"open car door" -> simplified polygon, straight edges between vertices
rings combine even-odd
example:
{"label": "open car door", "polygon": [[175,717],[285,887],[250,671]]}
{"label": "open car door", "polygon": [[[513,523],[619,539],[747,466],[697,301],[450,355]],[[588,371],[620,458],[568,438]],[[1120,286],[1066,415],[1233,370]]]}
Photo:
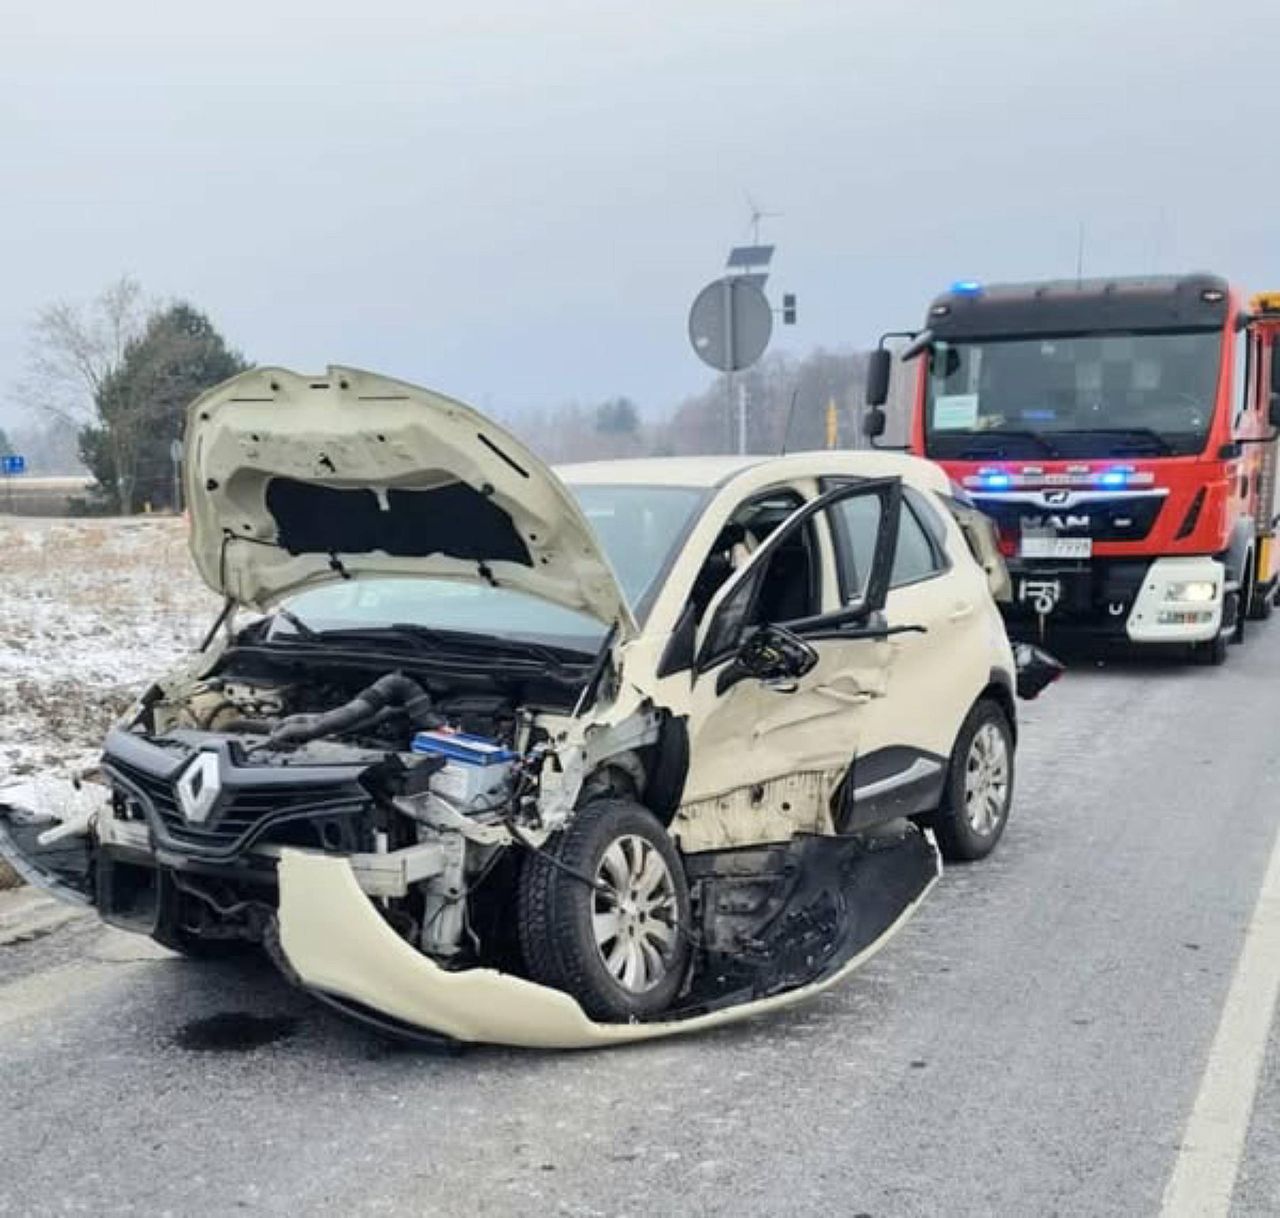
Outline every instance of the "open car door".
{"label": "open car door", "polygon": [[[833,809],[834,797],[856,752],[867,704],[886,692],[890,655],[887,637],[896,631],[883,620],[903,498],[899,478],[841,484],[799,509],[774,532],[710,603],[700,636],[689,719],[690,761],[682,805],[672,826],[685,851],[721,849],[790,839],[796,832],[829,833],[844,828]],[[774,569],[773,558],[804,529],[813,545],[819,529],[834,537],[826,515],[839,504],[859,496],[874,500],[880,518],[870,567],[847,603],[824,589],[816,611],[785,623],[761,620],[762,592]]]}

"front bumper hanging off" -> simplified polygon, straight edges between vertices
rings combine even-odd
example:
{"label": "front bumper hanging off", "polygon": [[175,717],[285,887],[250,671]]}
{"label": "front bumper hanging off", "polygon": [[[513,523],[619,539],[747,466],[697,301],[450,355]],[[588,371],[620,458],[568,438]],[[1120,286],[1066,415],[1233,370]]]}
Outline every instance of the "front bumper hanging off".
{"label": "front bumper hanging off", "polygon": [[385,922],[358,884],[349,864],[341,857],[286,850],[279,861],[279,933],[281,950],[300,985],[380,1014],[398,1023],[459,1041],[536,1048],[590,1048],[651,1039],[710,1028],[791,1006],[830,988],[871,958],[909,919],[938,878],[942,866],[931,840],[927,865],[918,870],[918,859],[906,863],[919,873],[909,898],[860,950],[822,978],[792,990],[707,1013],[645,1023],[609,1024],[591,1021],[571,996],[490,968],[448,971],[417,951]]}

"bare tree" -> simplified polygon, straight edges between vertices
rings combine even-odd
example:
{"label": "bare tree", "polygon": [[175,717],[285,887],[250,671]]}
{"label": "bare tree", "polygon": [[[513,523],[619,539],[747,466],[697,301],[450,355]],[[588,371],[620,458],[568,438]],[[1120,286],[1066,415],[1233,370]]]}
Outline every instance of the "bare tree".
{"label": "bare tree", "polygon": [[108,378],[122,363],[127,347],[143,333],[149,308],[139,283],[129,275],[122,275],[89,302],[57,302],[41,308],[31,323],[24,374],[11,395],[21,405],[45,417],[80,426],[94,420],[96,400]]}

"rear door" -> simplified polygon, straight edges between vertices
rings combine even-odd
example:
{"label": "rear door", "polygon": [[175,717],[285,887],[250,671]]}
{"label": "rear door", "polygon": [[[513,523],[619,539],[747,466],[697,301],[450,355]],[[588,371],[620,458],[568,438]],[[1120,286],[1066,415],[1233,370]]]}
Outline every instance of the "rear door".
{"label": "rear door", "polygon": [[[886,694],[890,656],[883,615],[903,493],[899,479],[883,479],[835,488],[793,514],[719,592],[707,611],[700,636],[689,718],[690,760],[683,801],[672,827],[685,850],[719,849],[788,839],[796,833],[833,831],[832,800],[855,755],[869,705]],[[778,601],[773,584],[783,555],[802,538],[817,548],[835,533],[832,515],[842,504],[863,500],[872,505],[877,521],[865,578],[847,598],[829,584],[837,577],[830,563],[822,564],[825,583],[803,615],[783,622],[767,622],[761,608]],[[818,659],[811,670],[791,683],[765,682],[740,674],[734,662],[739,647],[752,632],[765,625],[783,626],[815,649]]]}

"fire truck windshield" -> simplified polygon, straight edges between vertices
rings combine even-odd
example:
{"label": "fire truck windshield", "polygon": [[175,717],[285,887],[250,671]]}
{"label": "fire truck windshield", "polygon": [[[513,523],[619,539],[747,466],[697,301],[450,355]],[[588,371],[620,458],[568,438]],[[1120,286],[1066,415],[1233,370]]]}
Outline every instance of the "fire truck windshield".
{"label": "fire truck windshield", "polygon": [[1223,347],[1221,330],[1001,339],[935,343],[928,355],[925,427],[927,455],[942,459],[1052,457],[1150,456],[1198,453],[1203,449],[1213,414]]}

